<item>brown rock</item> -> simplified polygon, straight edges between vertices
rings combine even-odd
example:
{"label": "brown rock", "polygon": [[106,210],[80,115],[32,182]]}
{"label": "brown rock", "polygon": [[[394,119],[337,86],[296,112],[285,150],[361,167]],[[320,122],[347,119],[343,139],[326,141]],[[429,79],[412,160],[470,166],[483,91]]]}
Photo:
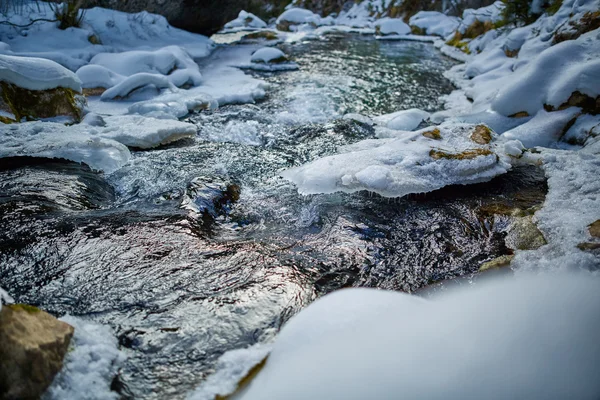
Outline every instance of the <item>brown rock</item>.
{"label": "brown rock", "polygon": [[85,99],[81,96],[71,89],[61,87],[47,90],[37,91],[25,89],[6,82],[0,82],[0,108],[5,109],[9,109],[17,121],[21,121],[22,118],[31,119],[51,118],[57,116],[66,116],[71,118],[76,121],[80,121],[82,117],[82,112]]}
{"label": "brown rock", "polygon": [[460,153],[447,153],[443,151],[439,150],[434,150],[432,149],[429,154],[431,158],[436,160],[443,159],[447,159],[466,160],[473,159],[480,156],[487,156],[493,154],[493,152],[487,149],[474,149],[466,150]]}
{"label": "brown rock", "polygon": [[442,139],[440,130],[437,128],[436,128],[431,131],[427,131],[421,134],[424,136],[424,137],[436,140],[440,140]]}
{"label": "brown rock", "polygon": [[477,125],[474,130],[470,137],[471,140],[478,144],[484,145],[490,143],[492,139],[491,132],[490,128],[484,125]]}
{"label": "brown rock", "polygon": [[478,270],[481,272],[489,270],[501,268],[510,266],[510,264],[514,257],[514,255],[505,255],[498,257],[481,265],[480,269]]}
{"label": "brown rock", "polygon": [[63,360],[74,332],[74,328],[43,311],[31,306],[17,304],[5,306],[0,310],[0,399],[38,399],[43,394],[62,367]]}
{"label": "brown rock", "polygon": [[596,238],[600,238],[600,220],[597,220],[588,226],[588,229],[591,236]]}
{"label": "brown rock", "polygon": [[521,111],[511,115],[509,117],[515,118],[519,118],[528,117],[529,115],[529,113],[525,111]]}

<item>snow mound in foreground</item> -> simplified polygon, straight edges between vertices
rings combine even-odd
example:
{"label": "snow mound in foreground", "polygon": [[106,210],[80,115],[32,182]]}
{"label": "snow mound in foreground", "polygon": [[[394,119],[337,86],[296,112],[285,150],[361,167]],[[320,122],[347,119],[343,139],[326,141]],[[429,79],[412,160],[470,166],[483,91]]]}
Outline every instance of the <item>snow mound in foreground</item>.
{"label": "snow mound in foreground", "polygon": [[421,11],[410,18],[409,22],[410,26],[415,26],[423,30],[426,35],[436,35],[444,38],[455,32],[460,23],[460,19],[456,17],[450,17],[437,11]]}
{"label": "snow mound in foreground", "polygon": [[442,294],[429,300],[402,293],[368,289],[344,289],[319,299],[290,320],[277,337],[265,366],[243,391],[233,397],[238,400],[271,399],[309,400],[320,399],[395,399],[401,398],[452,399],[503,399],[514,398],[555,399],[573,398],[586,399],[596,398],[600,390],[597,374],[600,357],[597,333],[600,328],[600,282],[589,274],[571,275],[559,274],[488,280]]}
{"label": "snow mound in foreground", "polygon": [[82,87],[80,79],[72,72],[53,61],[40,58],[11,56],[7,55],[0,55],[0,81],[8,82],[22,88],[38,91],[52,89],[60,87],[72,89],[77,92],[81,92]]}
{"label": "snow mound in foreground", "polygon": [[125,357],[123,353],[118,350],[118,342],[112,331],[107,327],[70,316],[66,316],[60,319],[76,328],[71,344],[74,348],[66,356],[62,370],[56,377],[44,397],[50,400],[72,398],[106,400],[119,399],[119,394],[111,390],[111,383]]}
{"label": "snow mound in foreground", "polygon": [[[487,181],[508,171],[511,167],[509,160],[502,151],[496,151],[496,146],[491,142],[496,136],[485,127],[466,124],[447,123],[436,127],[430,127],[415,132],[393,131],[392,138],[373,140],[366,140],[340,149],[341,153],[320,159],[299,167],[284,171],[281,175],[296,184],[301,194],[332,193],[337,191],[352,192],[363,190],[375,192],[387,197],[397,197],[412,193],[428,192],[453,184],[467,184]],[[390,136],[390,132],[385,132],[386,136]]]}
{"label": "snow mound in foreground", "polygon": [[228,30],[232,30],[236,28],[242,28],[240,29],[249,28],[261,29],[267,27],[267,24],[257,16],[244,10],[241,10],[237,18],[225,24],[224,28]]}

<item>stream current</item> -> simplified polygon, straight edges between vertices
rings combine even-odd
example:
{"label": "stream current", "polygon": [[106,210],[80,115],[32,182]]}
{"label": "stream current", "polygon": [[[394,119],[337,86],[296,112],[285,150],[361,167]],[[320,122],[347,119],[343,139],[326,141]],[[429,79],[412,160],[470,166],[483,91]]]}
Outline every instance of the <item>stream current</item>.
{"label": "stream current", "polygon": [[[430,44],[415,42],[387,42],[359,36],[334,34],[323,40],[281,46],[301,67],[298,71],[275,73],[248,72],[270,83],[267,98],[256,104],[230,105],[186,117],[198,126],[198,137],[150,151],[134,151],[131,163],[108,177],[71,162],[25,158],[0,160],[0,284],[19,302],[33,304],[57,315],[70,314],[112,326],[127,357],[112,387],[124,398],[182,398],[210,373],[223,352],[267,340],[294,314],[321,295],[345,287],[372,287],[412,292],[431,283],[474,273],[483,262],[508,253],[502,235],[510,219],[485,211],[498,206],[528,208],[543,202],[545,187],[544,175],[537,169],[518,169],[484,184],[450,187],[429,194],[390,199],[367,193],[299,196],[294,185],[277,176],[281,171],[336,152],[337,147],[374,136],[372,127],[341,118],[346,112],[376,115],[414,107],[435,111],[443,108],[439,98],[453,89],[441,73],[454,64]],[[240,45],[219,47],[200,67],[210,69],[210,63]]]}

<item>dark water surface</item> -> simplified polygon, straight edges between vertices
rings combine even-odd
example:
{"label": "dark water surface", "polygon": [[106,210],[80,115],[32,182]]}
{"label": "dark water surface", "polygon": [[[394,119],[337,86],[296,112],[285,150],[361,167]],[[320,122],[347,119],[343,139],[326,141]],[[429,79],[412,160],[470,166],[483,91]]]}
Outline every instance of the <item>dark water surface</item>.
{"label": "dark water surface", "polygon": [[482,262],[507,253],[502,232],[510,220],[481,211],[487,206],[497,204],[527,208],[542,202],[546,184],[539,169],[519,169],[485,184],[451,187],[429,194],[391,200],[366,193],[299,196],[293,185],[278,177],[279,171],[335,152],[338,147],[373,135],[372,128],[338,118],[347,112],[378,114],[416,106],[433,111],[442,107],[437,97],[452,90],[440,73],[453,64],[428,44],[408,42],[378,42],[369,38],[333,36],[325,41],[313,41],[285,48],[301,66],[300,71],[258,75],[272,84],[267,100],[257,105],[234,105],[189,117],[199,128],[198,138],[152,151],[136,152],[131,163],[107,178],[74,163],[33,159],[4,160],[0,169],[0,283],[17,301],[37,305],[57,315],[68,313],[113,326],[128,358],[121,370],[122,394],[130,393],[137,398],[181,398],[205,377],[223,352],[271,338],[286,320],[317,297],[343,287],[360,286],[412,291],[436,281],[474,273]]}

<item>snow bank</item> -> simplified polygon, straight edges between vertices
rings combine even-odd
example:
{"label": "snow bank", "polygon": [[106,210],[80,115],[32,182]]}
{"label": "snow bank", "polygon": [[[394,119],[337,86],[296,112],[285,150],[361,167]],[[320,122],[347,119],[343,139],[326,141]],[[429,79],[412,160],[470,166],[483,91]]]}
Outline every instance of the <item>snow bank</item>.
{"label": "snow bank", "polygon": [[443,38],[447,37],[456,31],[460,23],[460,19],[456,17],[450,17],[437,11],[421,11],[410,18],[409,22],[410,26],[415,26],[423,30],[428,35],[435,35],[440,36]]}
{"label": "snow bank", "polygon": [[[600,355],[596,332],[600,329],[600,295],[598,278],[586,274],[574,275],[560,274],[488,280],[445,292],[428,300],[404,293],[367,289],[343,289],[317,300],[290,320],[277,337],[265,366],[251,382],[234,398],[244,400],[284,398],[294,400],[325,399],[391,399],[406,398],[451,399],[484,398],[488,399],[531,398],[541,399],[594,398],[600,391],[597,371]],[[229,390],[224,382],[219,386]]]}
{"label": "snow bank", "polygon": [[36,121],[0,127],[0,158],[20,156],[51,158],[60,158],[77,162],[83,162],[93,169],[110,173],[122,167],[130,158],[130,153],[126,146],[113,140],[95,136],[86,129],[86,125],[79,125],[67,126],[57,123]]}
{"label": "snow bank", "polygon": [[73,338],[71,342],[72,350],[67,353],[62,370],[55,378],[44,397],[51,400],[72,398],[106,400],[119,398],[119,394],[111,390],[111,383],[125,357],[123,353],[118,349],[118,342],[112,331],[107,327],[72,316],[66,316],[60,319],[73,326],[75,330]]}
{"label": "snow bank", "polygon": [[[477,128],[473,125],[450,123],[413,132],[396,131],[395,138],[363,141],[340,149],[340,154],[323,158],[299,167],[284,171],[281,175],[296,184],[301,194],[330,193],[338,191],[349,192],[364,190],[375,192],[387,197],[397,197],[412,193],[429,192],[453,184],[466,184],[487,181],[498,175],[505,173],[512,167],[501,151],[496,151],[494,145],[476,143],[472,138]],[[494,136],[490,131],[488,139],[493,140]]]}
{"label": "snow bank", "polygon": [[267,24],[257,16],[251,13],[241,10],[237,18],[225,24],[224,28],[227,30],[235,30],[236,28],[240,28],[244,29],[249,28],[259,29],[266,28]]}
{"label": "snow bank", "polygon": [[[99,53],[127,51],[136,49],[149,50],[161,48],[171,45],[177,45],[183,48],[194,58],[206,57],[214,48],[214,43],[204,36],[187,32],[170,26],[164,17],[146,12],[132,14],[96,7],[86,11],[84,22],[81,28],[58,29],[56,23],[38,22],[24,29],[16,29],[7,24],[0,26],[0,35],[8,47],[0,50],[10,54],[50,59],[73,71],[75,71],[88,63],[93,56]],[[8,15],[8,21],[18,25],[24,25],[35,19],[54,19],[53,14],[47,3],[41,2],[29,7],[28,12],[21,15],[13,14]]]}
{"label": "snow bank", "polygon": [[10,56],[8,55],[0,55],[0,81],[4,81],[29,90],[46,90],[61,87],[71,89],[80,93],[82,88],[80,79],[72,72],[58,64],[52,61],[39,58]]}
{"label": "snow bank", "polygon": [[411,34],[411,28],[405,23],[400,19],[394,18],[382,18],[375,23],[376,31],[379,35],[385,36],[392,35],[406,35]]}
{"label": "snow bank", "polygon": [[407,110],[399,111],[393,113],[375,117],[373,119],[376,123],[384,126],[390,129],[406,131],[411,131],[417,128],[423,121],[427,120],[430,116],[429,112],[414,108]]}
{"label": "snow bank", "polygon": [[89,65],[82,67],[77,73],[86,88],[99,87],[110,89],[102,93],[102,100],[110,100],[116,97],[125,97],[135,90],[148,85],[153,85],[159,89],[189,85],[194,87],[202,83],[202,77],[198,66],[188,54],[179,46],[169,46],[155,51],[133,51],[118,53],[101,53],[92,58]]}

